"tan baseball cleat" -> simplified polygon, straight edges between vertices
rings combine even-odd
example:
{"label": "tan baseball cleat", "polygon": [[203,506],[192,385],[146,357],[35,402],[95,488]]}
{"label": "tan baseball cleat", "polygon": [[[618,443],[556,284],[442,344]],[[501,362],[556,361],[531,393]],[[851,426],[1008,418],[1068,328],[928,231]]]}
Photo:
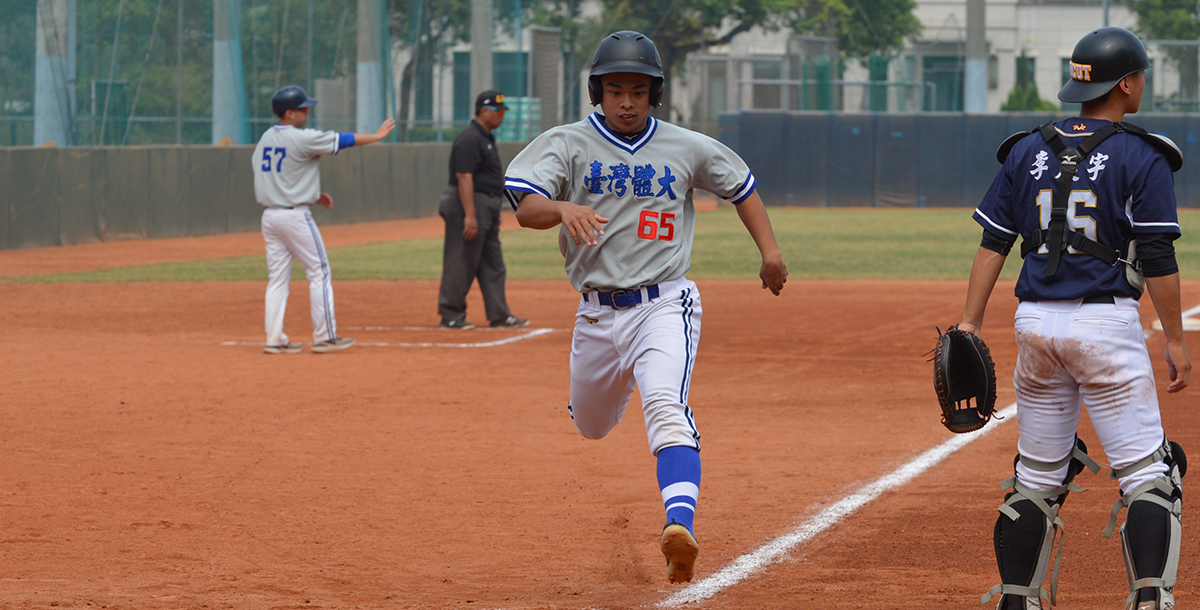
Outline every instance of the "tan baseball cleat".
{"label": "tan baseball cleat", "polygon": [[668,580],[672,583],[686,583],[692,580],[694,573],[694,566],[699,550],[698,543],[692,533],[683,525],[676,522],[670,522],[664,529],[661,536],[660,545],[662,552],[666,558],[668,566]]}

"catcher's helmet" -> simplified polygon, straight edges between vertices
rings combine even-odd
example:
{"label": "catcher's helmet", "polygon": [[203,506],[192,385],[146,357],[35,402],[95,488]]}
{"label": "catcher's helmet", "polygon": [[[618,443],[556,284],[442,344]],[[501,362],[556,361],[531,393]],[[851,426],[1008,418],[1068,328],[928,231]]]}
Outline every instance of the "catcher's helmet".
{"label": "catcher's helmet", "polygon": [[308,97],[306,91],[301,87],[292,85],[279,89],[274,95],[272,101],[272,109],[274,114],[281,117],[287,110],[305,108],[311,107],[317,104],[318,100]]}
{"label": "catcher's helmet", "polygon": [[1097,99],[1108,93],[1121,79],[1151,66],[1145,47],[1135,34],[1121,27],[1105,27],[1093,31],[1083,37],[1074,48],[1070,62],[1070,79],[1058,93],[1059,99],[1065,102],[1081,103]]}
{"label": "catcher's helmet", "polygon": [[621,31],[609,35],[601,41],[592,59],[588,88],[591,102],[594,106],[599,103],[603,92],[600,82],[599,76],[614,73],[628,72],[648,75],[652,77],[650,96],[650,106],[657,107],[661,101],[664,84],[661,58],[653,41],[638,32],[630,31]]}

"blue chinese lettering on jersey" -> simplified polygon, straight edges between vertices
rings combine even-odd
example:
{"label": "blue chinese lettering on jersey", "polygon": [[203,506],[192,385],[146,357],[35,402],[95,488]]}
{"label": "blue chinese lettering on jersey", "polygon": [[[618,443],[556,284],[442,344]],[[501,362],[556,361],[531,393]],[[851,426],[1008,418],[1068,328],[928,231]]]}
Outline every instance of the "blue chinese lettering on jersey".
{"label": "blue chinese lettering on jersey", "polygon": [[648,164],[644,166],[635,166],[632,180],[634,195],[637,197],[648,197],[652,196],[653,180],[656,172],[652,165]]}
{"label": "blue chinese lettering on jersey", "polygon": [[672,175],[669,166],[664,166],[664,176],[658,179],[658,183],[664,188],[656,194],[656,197],[660,197],[665,194],[669,194],[669,199],[674,200],[677,198],[671,187],[671,184],[676,181],[676,177]]}
{"label": "blue chinese lettering on jersey", "polygon": [[615,191],[618,196],[624,196],[627,190],[626,181],[630,180],[630,169],[628,165],[622,163],[614,166],[609,166],[612,171],[608,178],[609,182],[608,191],[613,192]]}
{"label": "blue chinese lettering on jersey", "polygon": [[595,194],[603,194],[603,184],[607,179],[602,174],[603,168],[603,164],[598,161],[593,161],[590,165],[590,172],[588,176],[584,178],[584,184],[587,189],[587,192]]}
{"label": "blue chinese lettering on jersey", "polygon": [[588,193],[601,194],[606,191],[623,198],[630,190],[635,197],[667,197],[672,200],[678,199],[671,185],[677,180],[677,176],[673,175],[669,166],[662,166],[662,177],[656,179],[661,189],[654,194],[654,184],[658,171],[650,164],[631,167],[624,163],[607,166],[611,173],[603,175],[604,164],[599,161],[594,161],[589,164],[589,174],[583,178],[583,184]]}

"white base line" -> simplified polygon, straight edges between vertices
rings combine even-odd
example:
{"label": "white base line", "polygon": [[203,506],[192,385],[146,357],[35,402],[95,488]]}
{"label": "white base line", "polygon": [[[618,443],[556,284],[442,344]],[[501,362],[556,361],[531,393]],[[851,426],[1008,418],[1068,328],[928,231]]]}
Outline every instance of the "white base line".
{"label": "white base line", "polygon": [[696,602],[709,598],[747,578],[764,567],[778,560],[792,549],[809,541],[822,532],[832,527],[885,492],[905,484],[959,449],[989,433],[1008,420],[1015,419],[1016,407],[1015,402],[996,413],[1001,419],[974,433],[956,435],[934,448],[927,451],[893,472],[878,479],[823,510],[803,523],[795,530],[771,541],[753,552],[742,556],[712,575],[683,589],[656,605],[660,607],[677,607],[690,602]]}
{"label": "white base line", "polygon": [[[474,343],[446,343],[424,342],[419,343],[403,342],[374,342],[356,341],[356,346],[380,347],[430,347],[453,348],[480,348],[501,346],[547,334],[554,331],[549,328],[541,328],[510,337],[494,341]],[[221,345],[230,346],[263,346],[262,342],[226,341]]]}
{"label": "white base line", "polygon": [[1192,308],[1182,312],[1181,317],[1183,318],[1187,318],[1195,315],[1200,314],[1200,305],[1199,305]]}
{"label": "white base line", "polygon": [[339,330],[372,332],[375,331],[430,331],[460,333],[467,332],[504,332],[512,330],[511,328],[483,326],[476,327],[467,331],[456,329],[445,328],[438,326],[404,326],[400,327],[382,326],[352,326],[348,327],[340,327]]}

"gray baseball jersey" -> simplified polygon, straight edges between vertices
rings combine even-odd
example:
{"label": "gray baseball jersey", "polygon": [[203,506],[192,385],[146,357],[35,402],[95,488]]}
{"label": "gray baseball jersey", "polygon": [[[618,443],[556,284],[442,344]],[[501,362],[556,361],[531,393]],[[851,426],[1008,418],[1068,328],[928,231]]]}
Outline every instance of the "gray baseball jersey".
{"label": "gray baseball jersey", "polygon": [[506,171],[505,193],[515,210],[525,193],[537,193],[552,199],[587,206],[609,220],[595,246],[576,247],[563,226],[559,232],[568,279],[578,291],[633,289],[681,277],[689,269],[695,222],[693,188],[702,188],[738,205],[753,193],[756,182],[747,165],[736,153],[712,138],[650,117],[643,133],[632,142],[608,128],[602,115],[595,113],[580,122],[551,129],[532,141],[511,163]]}
{"label": "gray baseball jersey", "polygon": [[337,153],[346,141],[336,131],[322,131],[311,129],[300,129],[287,125],[275,125],[263,134],[252,158],[255,179],[254,183],[257,202],[264,206],[288,208],[315,203],[320,195],[319,156]]}

